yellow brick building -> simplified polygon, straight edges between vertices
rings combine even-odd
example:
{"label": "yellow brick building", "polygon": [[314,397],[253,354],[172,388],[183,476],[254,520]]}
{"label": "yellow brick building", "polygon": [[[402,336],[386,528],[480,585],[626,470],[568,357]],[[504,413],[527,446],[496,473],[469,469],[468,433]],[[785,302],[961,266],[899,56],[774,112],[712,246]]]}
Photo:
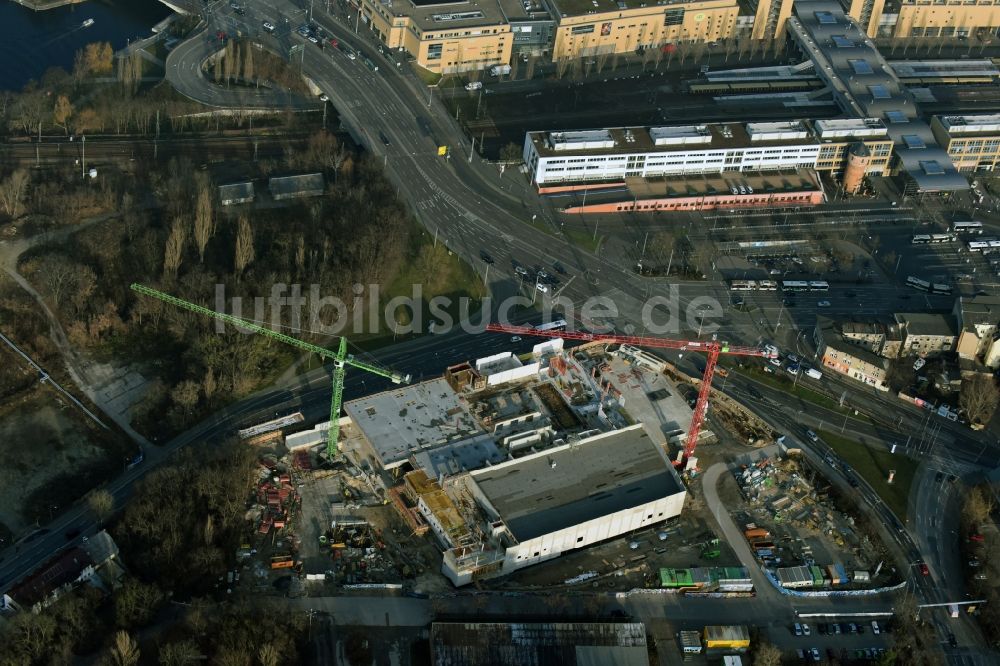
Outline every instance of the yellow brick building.
{"label": "yellow brick building", "polygon": [[658,48],[665,44],[726,39],[733,34],[739,9],[737,0],[693,0],[689,2],[670,0],[640,2],[636,0],[551,0],[557,24],[552,56],[554,60],[618,53],[631,53],[643,48]]}
{"label": "yellow brick building", "polygon": [[748,0],[748,8],[753,11],[754,18],[751,38],[757,40],[771,40],[777,37],[784,38],[785,25],[792,12],[794,0]]}
{"label": "yellow brick building", "polygon": [[869,36],[905,38],[910,37],[982,37],[988,39],[1000,32],[1000,3],[995,0],[897,0],[886,6],[886,0],[851,0],[848,14],[856,19]]}
{"label": "yellow brick building", "polygon": [[947,151],[959,172],[994,171],[1000,166],[1000,114],[988,114],[986,115],[966,115],[934,116],[931,121],[931,128],[937,141]]}
{"label": "yellow brick building", "polygon": [[361,0],[361,20],[390,48],[403,49],[410,53],[420,66],[437,73],[451,73],[484,69],[496,64],[506,64],[510,62],[514,39],[511,29],[497,0],[485,0],[481,2],[458,2],[435,4],[416,4],[410,1],[394,2],[379,0]]}

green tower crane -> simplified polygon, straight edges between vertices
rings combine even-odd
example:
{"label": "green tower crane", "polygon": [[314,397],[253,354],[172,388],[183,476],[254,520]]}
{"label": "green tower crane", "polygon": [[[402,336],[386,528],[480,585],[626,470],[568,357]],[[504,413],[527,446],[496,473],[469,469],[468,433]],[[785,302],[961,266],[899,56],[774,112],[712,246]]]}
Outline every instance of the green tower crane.
{"label": "green tower crane", "polygon": [[315,354],[325,359],[332,359],[334,363],[330,417],[330,425],[327,442],[327,455],[332,458],[337,454],[337,444],[339,436],[339,425],[346,365],[386,378],[397,384],[409,383],[411,375],[404,375],[372,363],[359,360],[347,353],[347,339],[340,336],[338,347],[335,351],[311,344],[232,315],[221,313],[145,286],[133,282],[131,289],[140,294],[160,300],[168,304],[232,324]]}

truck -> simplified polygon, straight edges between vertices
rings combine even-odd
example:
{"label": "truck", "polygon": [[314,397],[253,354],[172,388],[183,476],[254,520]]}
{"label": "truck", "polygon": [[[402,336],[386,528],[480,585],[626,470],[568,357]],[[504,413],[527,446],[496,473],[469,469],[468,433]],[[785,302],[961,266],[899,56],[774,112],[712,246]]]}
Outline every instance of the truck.
{"label": "truck", "polygon": [[507,75],[511,73],[512,69],[510,65],[493,65],[489,70],[490,75],[496,77]]}
{"label": "truck", "polygon": [[822,372],[817,369],[813,368],[809,368],[805,374],[809,377],[818,380],[822,378]]}

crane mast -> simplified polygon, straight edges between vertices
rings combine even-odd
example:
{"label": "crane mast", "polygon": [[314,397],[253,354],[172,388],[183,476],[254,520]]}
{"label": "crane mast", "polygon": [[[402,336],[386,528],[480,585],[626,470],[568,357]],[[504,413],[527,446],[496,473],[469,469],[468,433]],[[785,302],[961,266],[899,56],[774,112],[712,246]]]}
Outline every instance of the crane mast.
{"label": "crane mast", "polygon": [[713,376],[720,354],[763,357],[769,356],[768,352],[756,347],[731,345],[713,340],[709,341],[676,340],[644,336],[629,336],[572,331],[539,330],[531,326],[515,326],[492,323],[487,325],[486,330],[524,336],[534,336],[632,345],[637,347],[658,348],[703,352],[707,353],[707,361],[684,448],[683,455],[685,459],[691,458],[694,454],[707,409]]}
{"label": "crane mast", "polygon": [[213,318],[276,340],[293,347],[316,354],[322,358],[332,360],[334,364],[332,383],[332,397],[330,411],[330,426],[327,439],[327,454],[331,458],[337,454],[337,443],[339,439],[339,421],[347,365],[388,379],[397,384],[409,383],[410,377],[373,363],[359,360],[347,353],[347,339],[340,336],[337,350],[333,351],[273,330],[248,320],[191,303],[185,300],[134,282],[130,288],[139,294],[159,300],[175,307]]}

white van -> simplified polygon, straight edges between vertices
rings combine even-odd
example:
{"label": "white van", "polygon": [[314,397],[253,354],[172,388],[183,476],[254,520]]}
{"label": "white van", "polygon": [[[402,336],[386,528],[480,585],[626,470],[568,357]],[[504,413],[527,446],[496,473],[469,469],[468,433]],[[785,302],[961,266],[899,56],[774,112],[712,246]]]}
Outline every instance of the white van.
{"label": "white van", "polygon": [[809,377],[818,380],[822,378],[822,372],[814,368],[809,368],[805,374]]}
{"label": "white van", "polygon": [[481,81],[473,81],[465,84],[465,89],[469,91],[473,91],[481,89],[483,85]]}
{"label": "white van", "polygon": [[546,285],[539,282],[537,283],[536,284],[536,289],[542,293],[548,293],[549,289],[550,288]]}

